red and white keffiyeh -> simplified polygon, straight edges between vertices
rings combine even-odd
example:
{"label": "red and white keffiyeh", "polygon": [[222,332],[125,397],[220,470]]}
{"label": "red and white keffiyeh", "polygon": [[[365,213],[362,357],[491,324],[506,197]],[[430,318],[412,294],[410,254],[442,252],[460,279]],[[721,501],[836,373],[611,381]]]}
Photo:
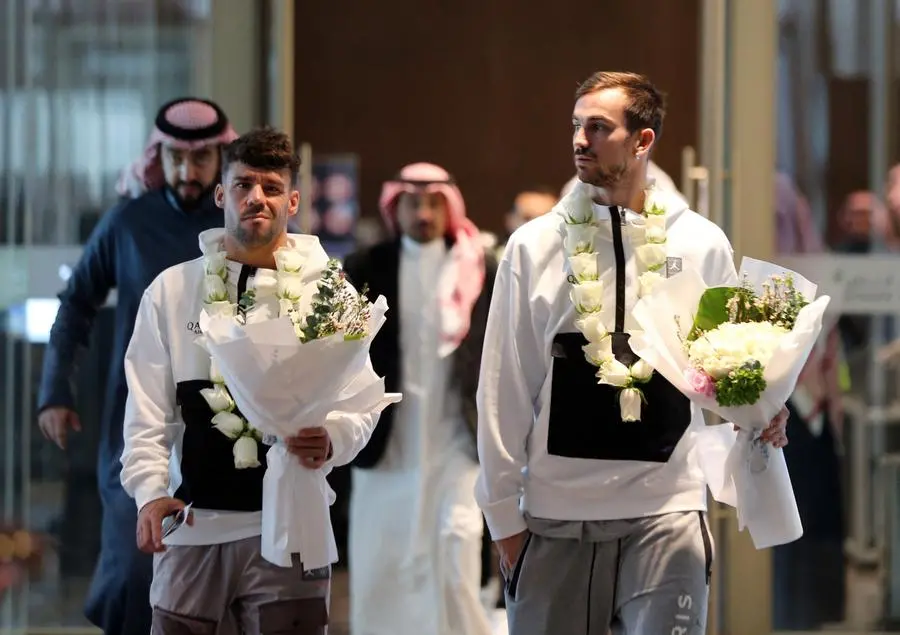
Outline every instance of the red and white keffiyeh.
{"label": "red and white keffiyeh", "polygon": [[459,189],[450,174],[444,169],[436,165],[427,163],[414,163],[403,168],[397,178],[384,183],[378,206],[390,232],[397,232],[396,209],[398,199],[402,193],[439,193],[446,199],[448,212],[447,233],[452,242],[449,266],[445,268],[439,283],[439,299],[441,315],[441,342],[438,353],[443,357],[453,352],[468,334],[471,323],[472,310],[482,291],[485,280],[485,256],[479,230],[466,215],[465,203]]}

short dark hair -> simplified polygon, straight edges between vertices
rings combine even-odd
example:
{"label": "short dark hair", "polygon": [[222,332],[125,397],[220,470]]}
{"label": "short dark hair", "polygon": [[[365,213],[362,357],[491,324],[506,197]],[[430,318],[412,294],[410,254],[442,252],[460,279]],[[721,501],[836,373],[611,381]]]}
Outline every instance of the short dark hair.
{"label": "short dark hair", "polygon": [[283,132],[270,127],[262,127],[251,130],[225,146],[222,151],[222,170],[223,176],[231,164],[239,162],[256,169],[267,170],[289,170],[291,183],[296,183],[301,162],[289,136]]}
{"label": "short dark hair", "polygon": [[637,73],[600,71],[593,74],[578,87],[575,93],[575,101],[586,95],[602,90],[618,88],[624,91],[629,101],[625,114],[627,129],[632,133],[640,129],[651,128],[658,139],[661,135],[666,111],[666,95],[655,87],[646,76]]}

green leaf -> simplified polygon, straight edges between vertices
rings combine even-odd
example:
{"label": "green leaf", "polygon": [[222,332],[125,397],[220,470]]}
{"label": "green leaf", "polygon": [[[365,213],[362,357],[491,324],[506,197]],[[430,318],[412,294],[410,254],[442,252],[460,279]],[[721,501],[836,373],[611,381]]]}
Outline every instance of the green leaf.
{"label": "green leaf", "polygon": [[700,300],[691,330],[688,336],[688,342],[696,339],[703,333],[713,329],[724,323],[728,322],[729,317],[728,308],[728,302],[740,288],[736,287],[714,287],[706,290]]}

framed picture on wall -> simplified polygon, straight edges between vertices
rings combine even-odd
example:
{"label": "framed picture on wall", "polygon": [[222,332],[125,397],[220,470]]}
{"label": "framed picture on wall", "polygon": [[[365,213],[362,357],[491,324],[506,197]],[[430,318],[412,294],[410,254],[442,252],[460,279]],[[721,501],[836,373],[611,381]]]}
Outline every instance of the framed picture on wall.
{"label": "framed picture on wall", "polygon": [[[355,247],[355,232],[359,214],[359,189],[358,156],[352,154],[314,155],[311,168],[311,191],[307,195],[311,202],[309,224],[309,233],[319,237],[323,247],[332,257],[341,258]],[[302,225],[300,217],[295,217],[289,226],[289,231],[300,232]]]}

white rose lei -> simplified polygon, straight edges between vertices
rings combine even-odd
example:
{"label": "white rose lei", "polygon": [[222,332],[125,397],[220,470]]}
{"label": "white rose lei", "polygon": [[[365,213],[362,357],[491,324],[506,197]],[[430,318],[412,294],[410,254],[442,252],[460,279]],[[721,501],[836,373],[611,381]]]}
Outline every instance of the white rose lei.
{"label": "white rose lei", "polygon": [[[638,386],[649,381],[654,369],[641,358],[629,367],[617,360],[612,351],[610,332],[600,317],[604,287],[599,278],[596,244],[599,229],[590,203],[587,199],[580,209],[568,213],[564,220],[564,244],[571,273],[570,280],[571,284],[570,297],[577,314],[575,326],[589,342],[583,348],[587,360],[597,368],[598,383],[619,388],[619,403],[622,420],[626,422],[640,421],[644,395]],[[663,279],[662,272],[666,262],[666,209],[656,189],[651,187],[646,190],[643,212],[647,218],[643,227],[631,227],[630,232],[634,239],[644,242],[635,248],[635,257],[639,267],[638,296],[642,297],[650,293],[654,285]]]}
{"label": "white rose lei", "polygon": [[[211,356],[209,377],[215,386],[199,391],[213,412],[212,425],[225,436],[234,441],[233,453],[235,468],[242,469],[260,467],[257,442],[262,441],[262,434],[243,417],[235,413],[236,405],[214,360]],[[255,302],[255,292],[251,289],[234,303],[228,296],[228,272],[225,253],[221,248],[204,255],[206,271],[203,287],[203,301],[205,309],[210,315],[233,316],[240,320]],[[275,294],[279,301],[279,318],[296,312],[297,305],[301,298],[303,255],[292,249],[283,246],[274,253],[276,268],[274,279]]]}

